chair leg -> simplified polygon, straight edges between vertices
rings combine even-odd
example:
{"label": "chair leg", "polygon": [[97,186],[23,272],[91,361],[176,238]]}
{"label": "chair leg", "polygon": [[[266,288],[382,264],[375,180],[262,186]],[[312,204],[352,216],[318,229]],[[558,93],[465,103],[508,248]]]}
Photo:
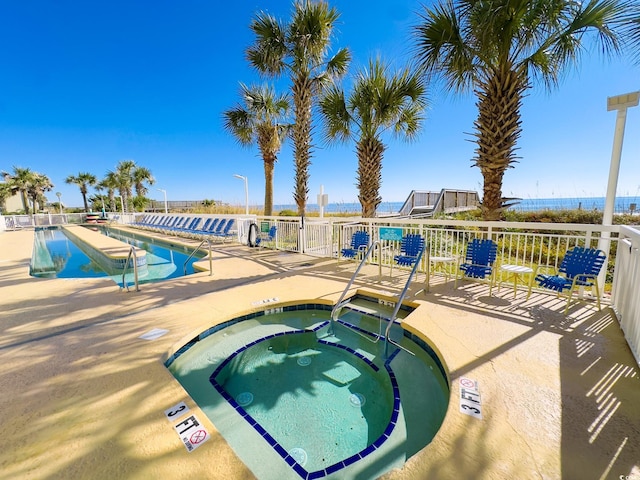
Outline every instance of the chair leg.
{"label": "chair leg", "polygon": [[495,271],[492,271],[492,272],[489,278],[490,286],[490,292],[489,290],[490,298],[492,295],[492,291],[493,285],[496,280],[495,275]]}
{"label": "chair leg", "polygon": [[573,291],[571,288],[568,293],[568,296],[566,306],[564,311],[564,315],[566,316],[568,312],[572,297]]}
{"label": "chair leg", "polygon": [[528,291],[527,296],[525,301],[528,301],[530,297],[533,283],[534,281],[533,273],[530,274],[530,275],[528,287]]}

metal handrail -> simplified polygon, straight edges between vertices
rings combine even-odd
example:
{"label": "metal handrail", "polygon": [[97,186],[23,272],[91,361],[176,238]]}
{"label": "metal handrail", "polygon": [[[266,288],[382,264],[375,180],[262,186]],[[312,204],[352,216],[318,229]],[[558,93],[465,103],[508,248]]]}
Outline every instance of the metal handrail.
{"label": "metal handrail", "polygon": [[201,242],[194,250],[189,256],[186,260],[183,265],[183,273],[186,277],[187,264],[193,257],[197,251],[199,251],[202,246],[205,242],[208,242],[209,262],[209,276],[212,276],[212,266],[211,243],[211,238],[204,238]]}
{"label": "metal handrail", "polygon": [[424,253],[428,248],[428,242],[425,243],[418,256],[403,290],[399,297],[386,329],[385,332],[384,358],[388,358],[388,342],[412,355],[416,355],[389,338],[389,332],[396,319],[397,315],[408,290],[411,280],[419,265]]}
{"label": "metal handrail", "polygon": [[[331,311],[331,322],[329,332],[331,335],[333,332],[333,326],[337,316],[337,312],[348,303],[350,299],[344,300],[345,295],[350,289],[357,275],[368,258],[373,250],[376,246],[380,247],[381,245],[380,241],[376,240],[369,246],[364,255],[360,263],[351,278],[338,301]],[[379,268],[381,273],[381,262],[379,262]]]}
{"label": "metal handrail", "polygon": [[139,286],[138,272],[137,265],[137,257],[135,251],[135,247],[131,246],[130,250],[125,263],[122,276],[122,280],[123,288],[126,287],[128,293],[130,290],[128,285],[125,281],[125,277],[126,273],[130,261],[132,257],[133,259],[134,281],[136,291],[140,291]]}

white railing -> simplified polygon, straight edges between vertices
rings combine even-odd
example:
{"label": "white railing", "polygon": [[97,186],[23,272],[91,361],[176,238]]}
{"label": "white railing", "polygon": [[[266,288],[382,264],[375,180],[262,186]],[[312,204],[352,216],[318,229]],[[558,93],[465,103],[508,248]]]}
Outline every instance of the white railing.
{"label": "white railing", "polygon": [[640,296],[639,292],[640,278],[640,230],[632,227],[621,227],[619,241],[617,246],[612,295],[612,305],[628,343],[639,365],[640,365]]}
{"label": "white railing", "polygon": [[[15,230],[25,228],[30,228],[84,223],[86,219],[86,213],[46,213],[42,214],[35,214],[29,215],[25,214],[0,216],[5,221],[0,221],[0,230]],[[121,223],[132,223],[134,215],[130,214],[123,215],[116,213],[107,213],[109,221],[118,221]]]}
{"label": "white railing", "polygon": [[[611,242],[602,242],[607,248],[606,280],[612,287],[611,304],[615,311],[636,359],[640,362],[640,230],[632,227],[583,224],[556,224],[529,222],[491,222],[425,219],[380,219],[344,218],[302,219],[298,217],[256,217],[258,224],[266,223],[277,228],[276,239],[267,246],[282,251],[304,253],[316,256],[337,258],[342,248],[349,247],[352,235],[358,230],[365,230],[370,234],[371,242],[380,241],[381,248],[368,259],[369,263],[390,267],[398,241],[381,239],[381,228],[396,227],[403,234],[420,233],[428,243],[430,257],[462,257],[468,240],[475,237],[490,237],[499,244],[498,262],[531,266],[544,265],[558,266],[567,250],[575,245],[597,247],[603,232],[608,232]],[[82,223],[85,214],[0,215],[0,230],[70,223]],[[135,223],[136,214],[109,213],[109,221],[126,224]],[[238,240],[242,240],[246,235],[247,217],[233,216],[244,220],[238,228]],[[139,221],[144,214],[137,214]]]}

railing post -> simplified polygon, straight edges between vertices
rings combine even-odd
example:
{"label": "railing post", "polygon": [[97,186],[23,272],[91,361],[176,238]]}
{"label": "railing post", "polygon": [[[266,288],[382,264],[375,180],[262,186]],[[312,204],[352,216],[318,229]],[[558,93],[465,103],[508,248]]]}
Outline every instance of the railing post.
{"label": "railing post", "polygon": [[209,276],[212,276],[212,253],[211,244],[211,240],[212,239],[208,238],[208,242],[209,258],[209,265],[210,271]]}

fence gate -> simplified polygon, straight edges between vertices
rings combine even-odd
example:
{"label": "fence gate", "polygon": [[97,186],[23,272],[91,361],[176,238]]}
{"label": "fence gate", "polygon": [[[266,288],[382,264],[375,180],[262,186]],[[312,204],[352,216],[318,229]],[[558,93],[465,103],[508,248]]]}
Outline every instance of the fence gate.
{"label": "fence gate", "polygon": [[302,237],[303,253],[313,256],[324,257],[329,257],[333,256],[332,227],[330,222],[314,222],[304,221],[304,227],[300,232]]}

